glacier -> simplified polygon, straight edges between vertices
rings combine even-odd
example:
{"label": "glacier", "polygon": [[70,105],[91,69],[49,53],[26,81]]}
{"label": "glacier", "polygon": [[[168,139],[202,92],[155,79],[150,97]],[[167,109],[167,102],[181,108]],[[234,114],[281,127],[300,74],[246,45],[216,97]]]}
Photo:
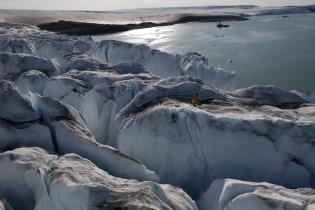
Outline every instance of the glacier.
{"label": "glacier", "polygon": [[[229,209],[233,210],[272,209],[312,209],[314,194],[315,154],[315,106],[312,96],[296,91],[286,91],[274,86],[255,86],[234,90],[235,73],[211,67],[202,55],[192,52],[185,55],[172,55],[152,49],[146,46],[114,41],[95,42],[89,37],[70,37],[40,30],[33,26],[14,23],[0,23],[0,166],[9,170],[0,170],[0,207],[19,209],[109,209],[117,208],[138,209]],[[191,103],[191,98],[194,93],[199,94],[201,104],[195,107]]]}

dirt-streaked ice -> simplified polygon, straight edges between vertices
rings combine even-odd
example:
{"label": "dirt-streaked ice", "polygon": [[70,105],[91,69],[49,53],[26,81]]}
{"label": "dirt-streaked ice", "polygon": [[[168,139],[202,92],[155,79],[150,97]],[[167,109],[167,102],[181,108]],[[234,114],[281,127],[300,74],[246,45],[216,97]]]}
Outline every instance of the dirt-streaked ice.
{"label": "dirt-streaked ice", "polygon": [[236,210],[252,209],[259,210],[270,210],[279,209],[292,210],[303,210],[301,209],[312,210],[315,206],[315,190],[309,188],[299,189],[287,189],[283,187],[266,183],[258,183],[248,182],[230,179],[226,179],[224,180],[220,179],[214,181],[210,187],[201,197],[198,202],[199,209],[218,210],[223,210],[227,209]]}
{"label": "dirt-streaked ice", "polygon": [[139,182],[135,180],[122,179],[111,176],[106,172],[100,169],[90,161],[75,154],[69,154],[62,156],[51,155],[41,148],[21,148],[0,154],[0,167],[7,170],[0,170],[0,189],[3,194],[7,195],[7,200],[11,203],[13,208],[17,210],[40,210],[44,209],[48,210],[65,209],[73,210],[82,209],[86,210],[99,209],[157,209],[192,210],[197,209],[193,200],[182,190],[169,185],[162,185],[152,182]]}

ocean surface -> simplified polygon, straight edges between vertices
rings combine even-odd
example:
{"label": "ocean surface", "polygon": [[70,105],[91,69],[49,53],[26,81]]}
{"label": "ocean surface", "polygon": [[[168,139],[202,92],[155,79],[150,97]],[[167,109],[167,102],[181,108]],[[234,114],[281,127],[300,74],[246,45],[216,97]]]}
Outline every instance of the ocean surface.
{"label": "ocean surface", "polygon": [[218,29],[215,23],[192,23],[169,26],[135,30],[111,35],[95,36],[94,40],[104,40],[109,39],[141,44],[146,44],[153,48],[172,53],[199,52],[208,58],[210,66],[220,66],[228,70],[237,72],[237,87],[240,88],[258,84],[259,85],[265,85],[272,84],[288,90],[315,91],[315,14],[294,14],[286,16],[279,15],[271,16],[258,16],[250,17],[250,21],[236,22],[226,22],[231,27],[223,29]]}

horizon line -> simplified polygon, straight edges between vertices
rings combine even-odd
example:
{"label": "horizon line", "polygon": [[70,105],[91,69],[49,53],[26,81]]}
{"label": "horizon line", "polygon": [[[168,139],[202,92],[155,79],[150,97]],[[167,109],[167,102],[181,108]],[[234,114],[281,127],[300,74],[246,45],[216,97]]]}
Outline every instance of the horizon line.
{"label": "horizon line", "polygon": [[64,9],[26,9],[6,8],[0,8],[0,11],[6,10],[23,11],[59,11],[78,12],[113,12],[118,11],[116,12],[124,11],[141,10],[145,10],[145,9],[149,10],[162,9],[191,8],[197,8],[216,7],[260,7],[262,8],[267,7],[265,8],[272,7],[276,8],[291,7],[306,7],[315,6],[315,1],[314,4],[294,5],[284,5],[280,6],[270,5],[265,5],[263,6],[250,4],[232,5],[214,5],[190,6],[173,6],[167,7],[163,6],[159,7],[142,7],[136,8],[118,9],[98,10],[88,10],[74,9],[70,10]]}

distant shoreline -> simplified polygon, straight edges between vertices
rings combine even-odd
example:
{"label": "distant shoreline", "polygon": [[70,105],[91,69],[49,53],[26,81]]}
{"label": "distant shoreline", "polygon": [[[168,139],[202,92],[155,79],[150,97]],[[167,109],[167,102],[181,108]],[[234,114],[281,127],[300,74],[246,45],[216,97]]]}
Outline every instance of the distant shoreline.
{"label": "distant shoreline", "polygon": [[145,22],[137,24],[126,24],[122,25],[114,24],[102,24],[81,22],[71,21],[67,21],[61,20],[57,22],[50,22],[38,25],[40,29],[58,33],[58,34],[75,35],[101,35],[117,33],[137,29],[141,29],[154,27],[165,26],[187,23],[192,22],[213,22],[236,21],[242,21],[249,20],[248,18],[243,16],[237,15],[202,15],[198,16],[191,15],[187,16],[184,16],[174,21],[165,22],[159,23],[149,22]]}

